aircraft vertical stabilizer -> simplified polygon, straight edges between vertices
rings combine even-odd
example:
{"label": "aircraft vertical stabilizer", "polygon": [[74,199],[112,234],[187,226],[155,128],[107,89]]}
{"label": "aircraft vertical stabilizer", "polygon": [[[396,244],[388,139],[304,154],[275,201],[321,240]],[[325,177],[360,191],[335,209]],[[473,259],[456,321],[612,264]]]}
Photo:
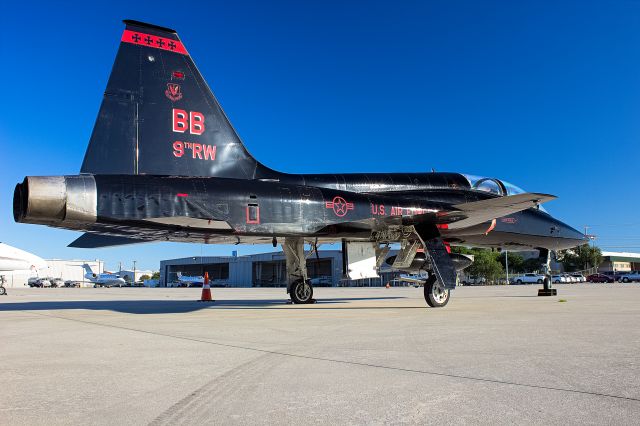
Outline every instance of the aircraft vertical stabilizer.
{"label": "aircraft vertical stabilizer", "polygon": [[186,176],[210,176],[249,179],[268,176],[273,172],[259,163],[249,154],[175,31],[170,29],[126,19],[126,25],[80,173],[101,174],[140,174]]}

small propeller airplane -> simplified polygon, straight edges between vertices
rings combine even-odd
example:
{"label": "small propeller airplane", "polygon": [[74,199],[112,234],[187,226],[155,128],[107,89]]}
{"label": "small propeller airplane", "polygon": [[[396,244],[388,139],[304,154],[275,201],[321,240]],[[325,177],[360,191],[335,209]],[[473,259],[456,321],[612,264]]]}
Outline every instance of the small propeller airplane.
{"label": "small propeller airplane", "polygon": [[[503,180],[458,173],[425,172],[421,173],[288,174],[271,169],[250,155],[174,29],[125,19],[125,28],[79,175],[55,176],[28,176],[15,188],[13,209],[15,221],[77,230],[85,233],[69,246],[88,248],[158,241],[176,241],[215,244],[272,243],[275,248],[280,243],[286,256],[287,291],[294,303],[313,303],[313,289],[306,270],[304,244],[342,243],[345,260],[344,273],[352,278],[372,278],[385,260],[395,269],[409,273],[428,272],[424,288],[426,303],[434,308],[446,305],[457,282],[457,273],[470,263],[464,256],[450,253],[450,245],[516,250],[540,249],[546,253],[586,243],[584,235],[547,213],[540,205],[555,198],[548,194],[527,192]],[[386,259],[391,244],[399,243],[400,251],[393,259]]]}

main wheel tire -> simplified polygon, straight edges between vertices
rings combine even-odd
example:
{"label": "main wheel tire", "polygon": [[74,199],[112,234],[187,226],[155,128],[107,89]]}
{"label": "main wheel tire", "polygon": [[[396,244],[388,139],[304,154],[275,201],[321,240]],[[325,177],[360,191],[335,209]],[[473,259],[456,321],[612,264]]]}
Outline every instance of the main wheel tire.
{"label": "main wheel tire", "polygon": [[522,284],[522,280],[518,279],[517,282],[517,284]]}
{"label": "main wheel tire", "polygon": [[539,279],[537,281],[538,284],[542,284],[543,282],[543,280]]}
{"label": "main wheel tire", "polygon": [[0,295],[5,295],[6,293],[6,289],[2,286],[0,286]]}
{"label": "main wheel tire", "polygon": [[450,290],[445,288],[437,279],[429,279],[424,286],[424,296],[427,303],[430,307],[442,307],[446,306],[450,298]]}
{"label": "main wheel tire", "polygon": [[304,304],[313,303],[313,288],[311,284],[302,280],[300,280],[293,284],[290,290],[290,295],[291,299],[294,304]]}

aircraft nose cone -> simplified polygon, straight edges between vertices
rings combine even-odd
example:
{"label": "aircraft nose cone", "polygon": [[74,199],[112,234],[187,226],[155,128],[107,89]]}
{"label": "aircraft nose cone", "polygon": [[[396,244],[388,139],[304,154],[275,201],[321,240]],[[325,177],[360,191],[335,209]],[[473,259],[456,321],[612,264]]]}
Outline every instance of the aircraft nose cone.
{"label": "aircraft nose cone", "polygon": [[562,222],[558,222],[555,226],[555,231],[557,236],[564,239],[571,240],[574,245],[572,246],[577,246],[585,244],[588,244],[589,240],[587,236],[583,233],[568,225]]}

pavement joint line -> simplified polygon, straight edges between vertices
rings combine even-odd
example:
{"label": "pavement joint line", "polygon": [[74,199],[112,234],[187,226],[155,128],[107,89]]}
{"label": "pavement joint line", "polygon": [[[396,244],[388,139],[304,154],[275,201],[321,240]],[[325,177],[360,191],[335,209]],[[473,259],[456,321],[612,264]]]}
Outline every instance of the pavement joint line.
{"label": "pavement joint line", "polygon": [[398,367],[344,360],[283,352],[224,343],[201,339],[127,327],[59,316],[32,311],[22,310],[22,312],[36,315],[92,325],[136,332],[157,336],[165,337],[228,348],[237,349],[302,359],[321,361],[340,364],[351,365],[427,375],[480,382],[514,386],[534,389],[547,390],[618,399],[636,402],[640,402],[640,398],[629,397],[595,392],[564,388],[506,381],[495,379],[484,378],[423,370]]}

